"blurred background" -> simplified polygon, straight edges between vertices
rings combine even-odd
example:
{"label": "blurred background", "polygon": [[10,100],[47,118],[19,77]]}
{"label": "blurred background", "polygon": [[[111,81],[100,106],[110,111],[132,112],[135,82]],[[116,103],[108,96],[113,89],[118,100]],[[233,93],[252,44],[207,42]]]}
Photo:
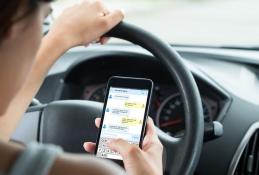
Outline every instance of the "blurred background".
{"label": "blurred background", "polygon": [[[195,45],[214,46],[254,47],[259,47],[259,0],[102,0],[111,8],[123,8],[126,13],[126,17],[125,21],[135,24],[157,35],[161,38],[173,44]],[[54,12],[54,16],[59,15],[65,7],[69,6],[72,4],[80,2],[79,0],[60,0],[53,3]]]}

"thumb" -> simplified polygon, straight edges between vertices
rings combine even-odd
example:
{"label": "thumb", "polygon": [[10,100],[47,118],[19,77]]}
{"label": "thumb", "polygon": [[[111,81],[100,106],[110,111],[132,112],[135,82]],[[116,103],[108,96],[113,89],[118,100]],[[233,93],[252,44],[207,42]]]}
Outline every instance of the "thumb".
{"label": "thumb", "polygon": [[132,161],[137,158],[140,157],[141,151],[139,147],[135,145],[130,144],[124,140],[122,139],[115,139],[108,142],[108,146],[113,150],[117,152],[122,156],[124,163],[128,161]]}
{"label": "thumb", "polygon": [[108,26],[108,30],[112,29],[115,26],[121,21],[123,20],[124,16],[124,11],[119,9],[115,9],[117,10],[109,11],[111,12],[107,15],[103,17],[107,22]]}

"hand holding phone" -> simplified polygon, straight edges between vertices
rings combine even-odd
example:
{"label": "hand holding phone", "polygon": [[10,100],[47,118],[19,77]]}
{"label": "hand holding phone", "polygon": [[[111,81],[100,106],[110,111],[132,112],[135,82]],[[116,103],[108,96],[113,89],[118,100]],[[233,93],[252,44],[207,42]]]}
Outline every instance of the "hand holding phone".
{"label": "hand holding phone", "polygon": [[[107,86],[107,90],[102,119],[98,118],[95,121],[96,126],[101,129],[98,135],[97,144],[90,142],[86,142],[84,145],[85,150],[88,152],[97,154],[99,148],[106,148],[117,153],[115,157],[111,153],[112,158],[119,158],[120,159],[112,159],[122,165],[121,159],[123,159],[124,166],[128,175],[140,175],[144,174],[155,175],[163,175],[162,158],[163,147],[157,136],[154,124],[151,118],[147,117],[151,94],[153,85],[152,81],[144,79],[140,79],[117,77],[112,77]],[[136,120],[122,120],[126,115],[117,115],[119,111],[115,109],[115,116],[112,114],[106,116],[106,112],[111,113],[112,109],[107,110],[107,108],[110,104],[109,99],[109,95],[112,95],[111,98],[115,97],[117,103],[111,102],[112,106],[118,109],[119,107],[130,108],[134,112],[131,114],[140,114],[133,117],[133,118],[137,116],[139,120],[143,119],[142,124],[135,125]],[[109,130],[108,124],[109,122],[113,125],[116,123],[114,118],[121,122],[117,123],[119,127],[128,126],[128,129],[132,129],[132,132],[124,133],[120,131],[119,133],[113,132],[113,130]],[[103,135],[102,134],[103,129],[107,129],[106,134],[112,136],[109,143],[105,144],[100,147],[100,141]],[[135,99],[134,101],[139,103],[144,102],[144,108],[140,105],[141,108],[132,108],[134,105],[129,103],[131,99]],[[110,93],[111,87],[119,90],[119,96],[112,96],[117,94]],[[131,116],[129,111],[126,113],[123,110],[119,112],[123,114],[128,114],[127,116]],[[132,137],[136,139],[135,144],[129,141]],[[144,137],[146,123],[147,121],[146,133]],[[106,127],[105,124],[108,117],[108,121]],[[106,154],[105,157],[107,158],[110,154]],[[135,107],[139,106],[134,103]],[[98,154],[101,156],[102,152]],[[124,98],[120,97],[124,96]]]}
{"label": "hand holding phone", "polygon": [[138,147],[142,147],[142,142],[144,135],[150,100],[152,92],[153,84],[151,80],[147,79],[134,78],[122,77],[111,77],[108,83],[106,95],[100,128],[100,131],[98,136],[96,150],[95,152],[97,157],[111,159],[119,163],[122,163],[122,157],[119,152],[110,149],[107,143],[111,140],[116,139],[121,139],[125,140],[129,143],[137,146]]}
{"label": "hand holding phone", "polygon": [[[130,144],[125,141],[116,139],[111,142],[108,146],[112,149],[118,152],[120,152],[123,158],[124,166],[126,170],[127,174],[134,175],[140,175],[144,174],[155,175],[162,175],[163,170],[162,167],[162,157],[163,147],[157,136],[155,127],[153,122],[151,118],[148,118],[147,122],[146,133],[142,145],[142,149],[140,149],[140,148]],[[84,148],[87,152],[92,153],[94,153],[96,148],[96,144],[91,142],[85,142],[84,144]],[[100,128],[101,118],[96,118],[95,123],[97,128]]]}

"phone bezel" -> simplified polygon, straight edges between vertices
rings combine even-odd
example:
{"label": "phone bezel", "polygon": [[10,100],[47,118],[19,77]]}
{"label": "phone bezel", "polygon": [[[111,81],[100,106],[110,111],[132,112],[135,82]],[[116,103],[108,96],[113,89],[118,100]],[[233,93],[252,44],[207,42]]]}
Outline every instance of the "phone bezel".
{"label": "phone bezel", "polygon": [[[95,155],[97,154],[97,150],[99,145],[99,141],[102,128],[105,111],[108,99],[108,95],[110,90],[110,87],[127,88],[138,89],[148,89],[148,96],[145,110],[143,123],[140,140],[139,147],[142,148],[142,142],[144,137],[146,125],[150,103],[153,89],[153,81],[150,79],[142,78],[124,77],[116,76],[112,76],[108,81],[108,83],[106,89],[105,99],[102,113],[100,127],[97,138],[96,143]],[[108,159],[113,161],[123,166],[123,162],[120,160],[105,158],[103,159]]]}

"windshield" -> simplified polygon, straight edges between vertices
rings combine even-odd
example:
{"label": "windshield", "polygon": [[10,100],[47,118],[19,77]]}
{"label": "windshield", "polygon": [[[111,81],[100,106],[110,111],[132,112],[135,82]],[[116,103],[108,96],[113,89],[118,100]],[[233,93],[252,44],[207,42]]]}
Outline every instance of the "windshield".
{"label": "windshield", "polygon": [[[194,45],[217,46],[250,47],[259,47],[259,0],[104,0],[107,5],[112,8],[116,7],[123,8],[126,13],[125,21],[126,21],[141,27],[151,32],[164,40],[173,44]],[[76,0],[62,0],[53,2],[54,16],[57,16],[65,7],[77,2]],[[117,39],[116,42],[120,42]]]}

